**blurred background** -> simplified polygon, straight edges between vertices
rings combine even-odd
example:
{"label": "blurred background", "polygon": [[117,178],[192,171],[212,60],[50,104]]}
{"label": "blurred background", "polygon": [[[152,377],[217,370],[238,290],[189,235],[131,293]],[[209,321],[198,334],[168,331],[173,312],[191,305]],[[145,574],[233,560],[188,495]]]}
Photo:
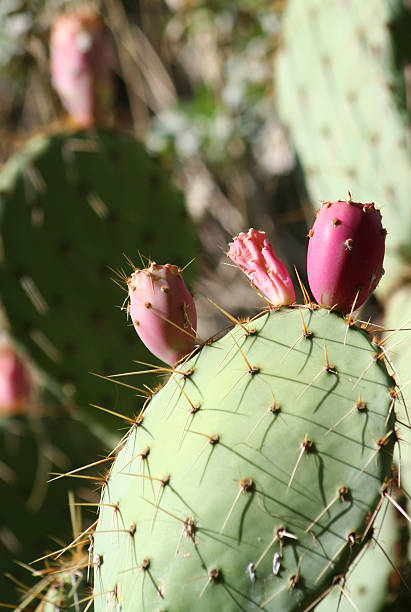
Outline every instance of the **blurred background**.
{"label": "blurred background", "polygon": [[[2,332],[4,346],[13,348],[29,374],[28,391],[10,408],[4,408],[1,422],[0,477],[0,572],[14,575],[14,579],[0,577],[0,602],[16,604],[19,590],[28,609],[42,608],[49,588],[58,590],[44,565],[20,566],[71,541],[68,490],[85,503],[95,504],[99,496],[87,483],[63,479],[46,487],[50,472],[66,472],[103,457],[123,432],[87,409],[92,402],[133,417],[149,393],[141,380],[125,392],[133,401],[124,408],[122,391],[88,374],[108,375],[135,369],[134,359],[152,363],[152,356],[136,354],[138,339],[119,309],[125,296],[120,286],[130,271],[125,255],[140,266],[140,254],[161,263],[187,264],[187,282],[195,295],[199,318],[198,335],[205,340],[230,322],[207,297],[235,316],[251,316],[265,306],[240,272],[229,264],[225,253],[232,236],[251,227],[265,231],[298,287],[294,266],[307,286],[305,264],[307,235],[322,200],[345,199],[350,190],[355,201],[375,201],[381,208],[391,239],[385,278],[377,297],[372,297],[358,316],[394,328],[408,319],[411,244],[409,119],[411,106],[411,2],[388,0],[105,0],[0,0],[0,16],[0,199]],[[109,101],[92,120],[79,119],[58,91],[59,76],[50,72],[50,33],[59,15],[85,8],[99,17],[109,50],[106,57]],[[378,601],[364,604],[363,611],[407,609],[409,593],[387,563]],[[408,531],[393,518],[388,554],[409,578]],[[97,299],[91,288],[94,270],[89,262],[99,253],[99,285],[110,286],[93,311],[92,320],[80,325],[82,314]],[[61,282],[69,296],[83,295],[82,304],[72,303],[76,321],[53,320],[49,310],[70,309],[56,290]],[[59,150],[74,150],[77,197],[60,172]],[[98,335],[107,353],[82,361],[82,339],[89,345],[98,343]],[[409,338],[404,337],[399,356],[407,380]],[[77,208],[82,192],[96,215],[89,219]],[[105,186],[101,179],[116,163],[121,169],[116,186],[116,171]],[[94,509],[83,508],[83,529],[94,520]],[[112,213],[103,234],[97,218],[105,219],[105,204]],[[82,540],[82,564],[88,560],[86,533]],[[72,508],[76,535],[81,533],[79,514]],[[86,474],[102,479],[101,465]],[[82,263],[74,259],[89,241]],[[100,147],[105,153],[92,162],[92,152]],[[62,327],[76,337],[71,343],[61,331]],[[53,206],[62,220],[49,220]],[[53,349],[64,355],[62,361],[53,358]],[[177,210],[183,220],[171,225]],[[112,311],[111,321],[105,320],[106,307]],[[69,241],[63,234],[62,225],[71,232]],[[33,238],[37,222],[43,233]],[[111,390],[100,398],[102,386]],[[403,528],[401,539],[392,533]]]}

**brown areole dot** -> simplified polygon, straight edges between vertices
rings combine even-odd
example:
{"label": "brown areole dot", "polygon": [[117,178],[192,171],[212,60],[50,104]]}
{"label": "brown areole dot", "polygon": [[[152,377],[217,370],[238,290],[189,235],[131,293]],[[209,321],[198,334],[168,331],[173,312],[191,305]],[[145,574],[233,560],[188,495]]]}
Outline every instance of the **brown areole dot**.
{"label": "brown areole dot", "polygon": [[274,403],[270,405],[269,410],[270,413],[274,414],[278,414],[281,410],[281,408],[279,404],[275,401],[274,402]]}
{"label": "brown areole dot", "polygon": [[353,240],[352,238],[348,238],[345,242],[345,250],[347,251],[351,251],[353,247]]}
{"label": "brown areole dot", "polygon": [[147,458],[151,450],[149,446],[147,446],[140,454],[141,457],[144,461]]}
{"label": "brown areole dot", "polygon": [[349,488],[345,486],[341,486],[338,491],[338,496],[341,502],[342,502],[346,501],[350,494]]}
{"label": "brown areole dot", "polygon": [[136,525],[134,522],[130,527],[128,531],[131,537],[135,537],[134,536],[136,532]]}
{"label": "brown areole dot", "polygon": [[364,411],[367,409],[366,405],[367,404],[360,399],[357,401],[355,406],[359,412]]}
{"label": "brown areole dot", "polygon": [[240,480],[240,485],[243,492],[249,491],[253,486],[254,484],[253,479],[248,477]]}
{"label": "brown areole dot", "polygon": [[189,411],[190,414],[194,414],[199,411],[201,407],[201,403],[199,403],[195,405],[192,405]]}

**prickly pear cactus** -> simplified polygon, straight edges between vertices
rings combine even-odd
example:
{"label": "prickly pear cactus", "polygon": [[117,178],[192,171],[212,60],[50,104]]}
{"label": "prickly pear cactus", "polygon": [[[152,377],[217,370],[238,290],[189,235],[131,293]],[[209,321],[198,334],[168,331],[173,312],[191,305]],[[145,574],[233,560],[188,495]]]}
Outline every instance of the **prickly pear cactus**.
{"label": "prickly pear cactus", "polygon": [[410,255],[411,216],[409,212],[409,194],[411,190],[411,163],[405,107],[403,61],[405,56],[411,57],[409,30],[411,13],[405,9],[403,0],[376,0],[372,2],[331,0],[324,2],[320,0],[290,0],[287,4],[282,31],[283,40],[276,67],[276,91],[279,113],[288,127],[303,170],[312,201],[317,205],[321,200],[344,198],[349,190],[355,200],[379,202],[390,239],[386,269],[392,267],[389,262],[392,258],[400,260]]}
{"label": "prickly pear cactus", "polygon": [[347,327],[341,316],[327,310],[295,307],[265,313],[247,324],[239,324],[223,338],[205,345],[195,356],[177,368],[165,386],[153,398],[143,414],[131,428],[105,482],[94,540],[94,604],[96,612],[110,609],[178,612],[220,610],[299,610],[317,601],[344,577],[350,564],[371,536],[373,520],[391,473],[391,461],[395,441],[392,381],[365,331]]}
{"label": "prickly pear cactus", "polygon": [[[143,146],[131,138],[112,132],[97,130],[35,137],[3,167],[0,179],[0,227],[2,246],[0,273],[2,297],[13,333],[28,350],[41,369],[51,378],[59,382],[67,396],[73,397],[83,414],[93,417],[99,412],[90,403],[113,409],[121,396],[120,387],[96,378],[90,372],[106,375],[133,369],[132,360],[148,361],[152,357],[136,338],[132,330],[124,328],[116,306],[121,307],[122,293],[111,278],[117,278],[111,269],[131,271],[124,254],[140,264],[139,255],[160,260],[171,254],[177,265],[183,266],[193,259],[196,241],[194,228],[188,218],[181,195],[172,188],[165,169],[147,154]],[[134,410],[140,401],[128,393],[123,399]],[[100,414],[99,419],[114,429],[111,417]],[[186,269],[186,278],[193,274],[194,267]]]}

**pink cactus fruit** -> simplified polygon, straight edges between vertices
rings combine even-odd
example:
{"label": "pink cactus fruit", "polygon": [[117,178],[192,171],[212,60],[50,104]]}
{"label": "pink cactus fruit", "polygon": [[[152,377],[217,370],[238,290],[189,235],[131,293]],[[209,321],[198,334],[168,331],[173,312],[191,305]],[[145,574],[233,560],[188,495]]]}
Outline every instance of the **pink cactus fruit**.
{"label": "pink cactus fruit", "polygon": [[383,273],[386,230],[382,227],[381,212],[371,203],[364,204],[351,201],[324,202],[308,235],[309,241],[307,259],[307,271],[310,288],[318,303],[331,307],[335,307],[344,313],[348,313],[354,305],[355,310],[361,306],[375,289]]}
{"label": "pink cactus fruit", "polygon": [[196,341],[197,316],[194,301],[182,278],[181,270],[177,266],[169,264],[159,265],[153,262],[148,268],[135,271],[128,280],[130,303],[130,315],[134,326],[140,338],[150,351],[160,359],[168,364],[173,365],[180,359],[192,350]]}
{"label": "pink cactus fruit", "polygon": [[0,416],[13,415],[24,413],[27,408],[27,402],[29,398],[31,390],[31,379],[28,368],[22,359],[8,340],[0,340]]}
{"label": "pink cactus fruit", "polygon": [[257,289],[266,296],[268,300],[273,307],[295,303],[295,294],[292,282],[285,265],[277,258],[273,248],[266,236],[265,232],[255,230],[251,228],[247,233],[240,233],[229,245],[228,257],[243,271]]}
{"label": "pink cactus fruit", "polygon": [[90,9],[84,8],[73,12],[60,14],[53,23],[50,39],[50,61],[52,82],[72,120],[85,127],[93,125],[98,121],[102,121],[110,108],[113,95],[112,65],[113,53],[111,43],[101,18]]}

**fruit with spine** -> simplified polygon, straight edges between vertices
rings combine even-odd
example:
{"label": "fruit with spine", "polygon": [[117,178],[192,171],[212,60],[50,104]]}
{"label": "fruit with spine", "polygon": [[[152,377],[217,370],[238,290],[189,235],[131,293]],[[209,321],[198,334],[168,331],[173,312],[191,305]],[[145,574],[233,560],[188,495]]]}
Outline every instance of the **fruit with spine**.
{"label": "fruit with spine", "polygon": [[360,307],[377,287],[383,273],[386,231],[382,226],[380,211],[371,203],[364,204],[350,201],[324,202],[317,214],[316,221],[308,233],[309,241],[307,256],[307,273],[311,291],[318,303],[338,309],[344,313]]}
{"label": "fruit with spine", "polygon": [[197,317],[194,301],[184,282],[181,269],[174,265],[167,264],[161,265],[152,262],[148,268],[136,270],[127,281],[130,301],[129,311],[135,330],[147,348],[160,359],[172,366],[192,350],[196,341]]}
{"label": "fruit with spine", "polygon": [[94,604],[96,612],[118,604],[124,612],[139,609],[178,611],[209,610],[211,606],[226,610],[296,610],[314,603],[342,580],[350,564],[372,535],[372,515],[390,482],[392,454],[395,443],[392,380],[384,366],[378,349],[361,329],[348,328],[339,314],[321,308],[295,307],[264,313],[248,323],[239,323],[224,337],[204,345],[198,353],[176,369],[165,386],[156,394],[129,431],[105,481],[94,539]]}

